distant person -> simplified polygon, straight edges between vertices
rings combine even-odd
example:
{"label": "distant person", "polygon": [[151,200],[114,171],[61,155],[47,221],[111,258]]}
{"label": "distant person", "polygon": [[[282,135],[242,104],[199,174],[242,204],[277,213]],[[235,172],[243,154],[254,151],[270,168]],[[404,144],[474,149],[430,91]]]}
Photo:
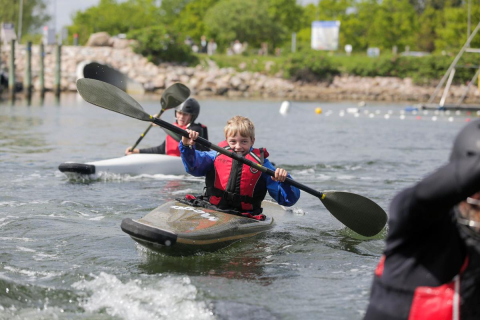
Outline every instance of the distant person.
{"label": "distant person", "polygon": [[203,35],[201,36],[200,47],[200,52],[203,53],[207,53],[207,41],[205,36]]}
{"label": "distant person", "polygon": [[206,187],[204,195],[196,197],[188,194],[184,201],[194,206],[198,206],[242,216],[259,220],[265,220],[261,204],[267,193],[280,205],[291,206],[297,202],[300,196],[300,189],[284,182],[289,175],[286,170],[274,167],[267,158],[269,154],[264,148],[253,148],[255,137],[255,129],[253,123],[247,118],[240,116],[235,116],[228,121],[224,129],[225,140],[218,145],[265,167],[274,171],[276,176],[272,177],[256,169],[252,168],[215,151],[204,152],[197,150],[198,146],[194,141],[198,136],[197,132],[188,129],[189,138],[183,137],[179,145],[182,159],[187,172],[195,176],[205,176]]}
{"label": "distant person", "polygon": [[235,40],[234,45],[233,43],[232,49],[235,54],[241,54],[243,51],[243,47],[239,40]]}
{"label": "distant person", "polygon": [[449,162],[413,186],[402,191],[393,199],[390,206],[389,227],[385,250],[375,271],[369,305],[364,319],[371,320],[393,320],[480,319],[480,120],[475,120],[466,125],[456,137],[450,157]]}
{"label": "distant person", "polygon": [[186,45],[190,47],[192,47],[193,43],[194,43],[191,37],[189,36],[187,36],[184,42],[185,44]]}
{"label": "distant person", "polygon": [[194,43],[191,48],[193,49],[191,50],[195,53],[198,53],[199,52],[199,48],[197,44]]}
{"label": "distant person", "polygon": [[[173,124],[183,129],[189,129],[199,133],[201,137],[208,139],[208,132],[207,127],[199,123],[194,123],[200,112],[200,105],[194,98],[190,98],[175,109],[176,122]],[[180,136],[172,136],[168,134],[165,141],[160,145],[152,148],[136,149],[130,151],[131,147],[127,148],[125,152],[126,155],[142,153],[149,154],[164,154],[172,156],[180,156],[179,146]],[[208,151],[209,149],[199,145],[200,150]]]}
{"label": "distant person", "polygon": [[261,49],[259,51],[259,55],[264,55],[264,56],[268,55],[268,44],[266,42],[262,42],[261,45]]}
{"label": "distant person", "polygon": [[217,44],[216,43],[213,39],[209,39],[211,40],[209,41],[207,47],[207,51],[208,55],[212,55],[215,54],[217,48]]}

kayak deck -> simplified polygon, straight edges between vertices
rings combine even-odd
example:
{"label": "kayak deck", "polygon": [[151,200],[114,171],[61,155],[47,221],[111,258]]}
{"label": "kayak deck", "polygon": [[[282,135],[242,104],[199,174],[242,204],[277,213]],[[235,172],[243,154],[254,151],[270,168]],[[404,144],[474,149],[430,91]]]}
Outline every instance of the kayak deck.
{"label": "kayak deck", "polygon": [[146,247],[155,251],[160,252],[179,255],[204,251],[213,251],[227,246],[237,241],[255,236],[272,228],[274,224],[273,216],[286,213],[284,207],[268,201],[263,201],[264,214],[268,217],[262,221],[199,207],[193,207],[177,201],[171,201],[157,208],[140,219],[133,219],[127,218],[123,220],[121,226],[122,230],[131,236],[133,240]]}

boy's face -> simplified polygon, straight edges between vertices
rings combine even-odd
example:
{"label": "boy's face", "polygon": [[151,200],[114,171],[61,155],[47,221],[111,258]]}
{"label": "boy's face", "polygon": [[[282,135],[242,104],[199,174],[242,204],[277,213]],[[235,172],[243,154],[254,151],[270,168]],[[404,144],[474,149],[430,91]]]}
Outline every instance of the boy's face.
{"label": "boy's face", "polygon": [[226,140],[233,152],[237,153],[239,155],[243,156],[247,155],[250,151],[250,149],[253,145],[255,140],[250,137],[244,137],[238,133],[234,136],[228,136]]}
{"label": "boy's face", "polygon": [[181,126],[185,126],[189,124],[191,120],[192,117],[191,114],[186,113],[179,111],[177,111],[176,114],[177,123]]}

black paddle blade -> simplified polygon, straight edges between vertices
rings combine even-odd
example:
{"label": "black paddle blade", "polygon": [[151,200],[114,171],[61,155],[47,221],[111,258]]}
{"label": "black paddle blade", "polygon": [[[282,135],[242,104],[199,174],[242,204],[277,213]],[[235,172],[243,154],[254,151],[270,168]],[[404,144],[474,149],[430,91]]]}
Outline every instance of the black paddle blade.
{"label": "black paddle blade", "polygon": [[379,233],[384,227],[387,221],[387,216],[384,210],[376,203],[369,199],[359,195],[346,192],[331,192],[329,193],[325,193],[325,198],[321,200],[322,202],[332,215],[349,228],[359,234],[366,237],[371,237]]}
{"label": "black paddle blade", "polygon": [[189,88],[184,85],[180,83],[175,83],[165,90],[161,98],[160,102],[163,109],[168,109],[176,107],[182,103],[190,96],[190,92]]}
{"label": "black paddle blade", "polygon": [[110,84],[93,79],[83,78],[78,80],[77,81],[77,90],[85,101],[100,107],[144,121],[151,121],[150,115],[143,110],[139,103],[126,93],[120,89]]}

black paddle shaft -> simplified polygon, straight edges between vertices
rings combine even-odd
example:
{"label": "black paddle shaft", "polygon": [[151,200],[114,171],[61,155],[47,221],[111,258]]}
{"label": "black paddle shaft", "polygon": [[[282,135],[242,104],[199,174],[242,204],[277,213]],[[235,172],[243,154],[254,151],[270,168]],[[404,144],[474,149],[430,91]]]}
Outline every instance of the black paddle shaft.
{"label": "black paddle shaft", "polygon": [[[263,172],[273,177],[275,176],[275,171],[260,165],[237,154],[220,147],[201,137],[198,137],[195,142],[205,146],[216,151],[234,159],[240,162]],[[152,117],[154,123],[189,139],[189,133],[186,131],[174,125],[160,119]],[[322,200],[324,198],[324,194],[320,192],[302,184],[292,179],[287,177],[285,182],[317,197]]]}
{"label": "black paddle shaft", "polygon": [[[151,123],[146,130],[141,135],[136,142],[131,148],[130,151],[133,152],[133,151],[137,145],[141,142],[144,137],[149,131],[153,126]],[[160,117],[162,115],[165,110],[165,109],[162,108],[158,116],[156,117]]]}

